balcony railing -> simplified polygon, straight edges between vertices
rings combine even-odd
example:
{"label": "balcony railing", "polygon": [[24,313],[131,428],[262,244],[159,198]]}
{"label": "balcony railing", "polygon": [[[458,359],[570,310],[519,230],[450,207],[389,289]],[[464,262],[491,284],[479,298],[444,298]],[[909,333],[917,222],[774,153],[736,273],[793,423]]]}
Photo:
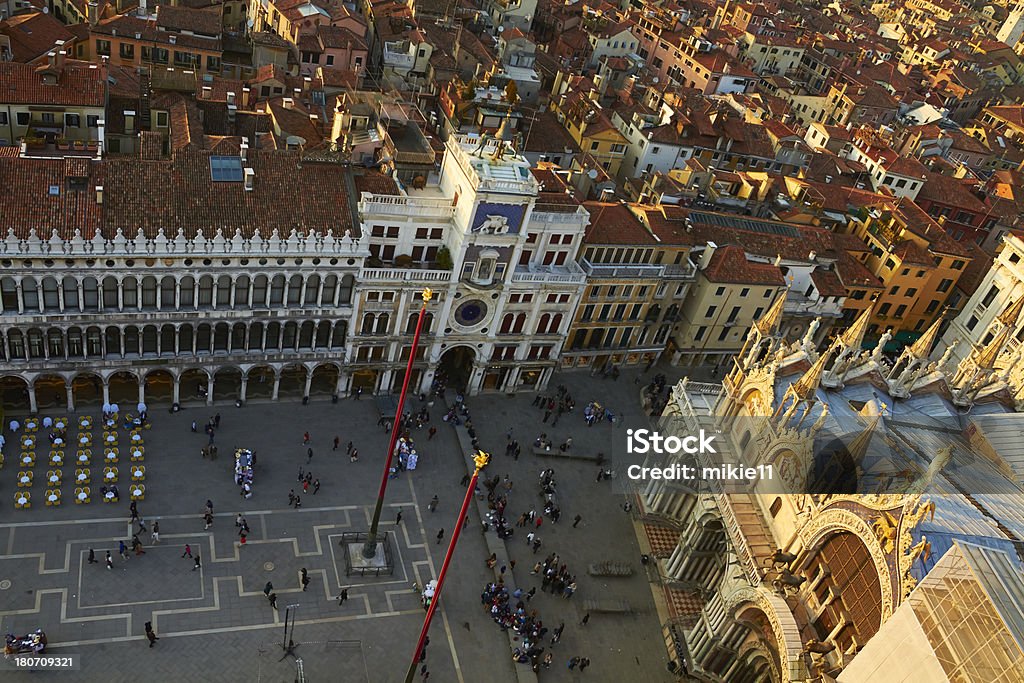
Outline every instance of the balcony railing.
{"label": "balcony railing", "polygon": [[618,278],[691,279],[695,276],[696,268],[692,263],[664,265],[660,264],[593,264],[584,259],[579,262],[583,270],[592,278]]}
{"label": "balcony railing", "polygon": [[410,197],[391,195],[376,195],[366,192],[362,192],[358,207],[360,214],[404,216],[411,216],[417,218],[428,218],[446,221],[453,217],[454,209],[450,200],[419,197]]}
{"label": "balcony railing", "polygon": [[586,279],[586,274],[576,263],[570,262],[572,266],[541,266],[517,267],[512,276],[512,282],[564,283],[571,284],[583,283]]}
{"label": "balcony railing", "polygon": [[360,279],[364,281],[395,281],[418,282],[450,282],[453,272],[446,270],[418,269],[388,268],[365,268],[361,271]]}
{"label": "balcony railing", "polygon": [[819,299],[812,299],[788,295],[784,305],[784,313],[791,315],[807,315],[831,317],[841,317],[842,313],[840,302],[824,302]]}

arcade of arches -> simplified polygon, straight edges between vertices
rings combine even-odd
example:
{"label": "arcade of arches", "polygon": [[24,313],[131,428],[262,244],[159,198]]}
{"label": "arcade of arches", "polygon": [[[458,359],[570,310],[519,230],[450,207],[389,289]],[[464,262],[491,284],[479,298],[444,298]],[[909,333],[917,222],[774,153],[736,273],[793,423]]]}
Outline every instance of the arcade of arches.
{"label": "arcade of arches", "polygon": [[137,403],[183,403],[192,400],[209,404],[216,400],[247,400],[258,397],[276,400],[280,397],[330,396],[339,394],[347,377],[335,362],[314,363],[267,363],[248,366],[220,366],[212,368],[116,370],[92,372],[46,373],[25,376],[11,374],[0,377],[0,399],[5,407],[26,408],[33,412],[42,409],[60,407],[73,411],[78,406],[90,406],[105,403],[119,403],[133,406]]}

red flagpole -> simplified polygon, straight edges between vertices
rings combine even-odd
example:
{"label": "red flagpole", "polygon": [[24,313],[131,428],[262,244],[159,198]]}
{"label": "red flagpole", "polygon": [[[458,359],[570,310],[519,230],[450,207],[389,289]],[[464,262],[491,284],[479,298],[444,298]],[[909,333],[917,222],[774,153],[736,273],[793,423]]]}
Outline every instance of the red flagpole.
{"label": "red flagpole", "polygon": [[401,420],[408,389],[416,356],[417,349],[428,303],[432,297],[431,289],[424,289],[422,293],[422,305],[419,314],[401,391],[394,420],[375,509],[366,543],[363,549],[363,557],[370,558],[375,556],[376,552],[378,529],[385,493],[389,479],[391,465],[401,426]]}
{"label": "red flagpole", "polygon": [[434,613],[439,603],[445,577],[463,526],[478,478],[480,472],[490,459],[490,455],[482,451],[478,451],[474,458],[474,472],[469,483],[459,515],[456,522],[437,580],[433,598],[427,612],[406,678],[406,683],[412,683],[423,647],[429,630]]}

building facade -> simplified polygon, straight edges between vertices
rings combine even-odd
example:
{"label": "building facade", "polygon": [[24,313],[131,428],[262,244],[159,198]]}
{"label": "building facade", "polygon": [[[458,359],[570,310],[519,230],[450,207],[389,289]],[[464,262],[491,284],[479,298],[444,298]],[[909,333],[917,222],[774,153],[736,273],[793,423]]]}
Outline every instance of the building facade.
{"label": "building facade", "polygon": [[361,354],[352,359],[354,371],[383,391],[399,387],[423,287],[435,292],[429,307],[431,321],[422,339],[422,362],[417,364],[413,385],[427,391],[440,368],[452,387],[464,388],[470,393],[486,390],[510,392],[543,389],[557,364],[572,316],[582,292],[587,275],[575,261],[589,217],[585,209],[564,193],[543,192],[524,157],[515,150],[480,137],[450,136],[438,183],[404,194],[363,193],[359,203],[360,217],[381,267],[364,270],[365,291],[360,293],[356,313],[360,322],[355,342]]}

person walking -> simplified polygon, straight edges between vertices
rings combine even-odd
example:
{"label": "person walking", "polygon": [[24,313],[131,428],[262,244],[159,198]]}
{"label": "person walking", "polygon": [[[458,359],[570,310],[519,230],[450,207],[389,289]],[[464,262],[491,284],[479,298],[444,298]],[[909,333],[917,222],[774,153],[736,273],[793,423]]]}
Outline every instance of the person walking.
{"label": "person walking", "polygon": [[304,592],[307,590],[308,585],[310,581],[307,570],[304,566],[301,571],[300,583]]}
{"label": "person walking", "polygon": [[586,626],[590,618],[590,613],[588,612],[589,613],[585,614],[580,623],[581,626]]}
{"label": "person walking", "polygon": [[431,426],[428,431],[428,441],[429,441],[433,438],[437,431],[436,427],[435,426]]}
{"label": "person walking", "polygon": [[194,558],[194,564],[193,571],[194,571],[201,568],[201,564],[200,555],[197,553]]}
{"label": "person walking", "polygon": [[239,512],[236,517],[235,526],[237,527],[241,527],[242,525],[243,517],[241,513]]}
{"label": "person walking", "polygon": [[195,420],[194,419],[191,423],[191,430],[193,433],[197,433],[197,424]]}
{"label": "person walking", "polygon": [[313,456],[313,450],[311,447],[307,449],[307,465],[310,464]]}
{"label": "person walking", "polygon": [[580,663],[581,657],[575,656],[569,660],[568,665],[569,670],[575,670],[575,667]]}
{"label": "person walking", "polygon": [[358,460],[358,449],[353,448],[350,452],[350,462],[357,462]]}
{"label": "person walking", "polygon": [[152,628],[152,623],[147,621],[144,626],[147,639],[149,640],[149,647],[152,648],[157,640],[159,640]]}
{"label": "person walking", "polygon": [[428,505],[428,511],[432,512],[436,511],[439,501],[438,496],[435,494]]}
{"label": "person walking", "polygon": [[309,487],[309,483],[311,483],[307,480],[304,480],[302,484],[302,488],[304,493],[308,493]]}
{"label": "person walking", "polygon": [[271,581],[268,581],[265,585],[263,592],[265,597],[269,598],[269,596],[273,590],[273,585]]}
{"label": "person walking", "polygon": [[108,570],[112,569],[113,565],[112,558],[110,550],[106,551],[106,567]]}
{"label": "person walking", "polygon": [[184,549],[184,551],[181,557],[183,558],[187,557],[192,558],[192,552],[191,548],[189,544],[185,544]]}
{"label": "person walking", "polygon": [[303,440],[301,444],[306,445],[310,443],[310,435],[308,431],[305,431],[303,435]]}
{"label": "person walking", "polygon": [[276,593],[271,593],[268,597],[268,602],[272,608],[277,609],[277,597]]}
{"label": "person walking", "polygon": [[543,520],[543,516],[539,515],[536,517],[535,524],[535,528],[538,529],[542,526]]}
{"label": "person walking", "polygon": [[468,485],[471,479],[471,475],[467,472],[467,473],[463,475],[462,479],[460,481],[460,486],[464,487]]}
{"label": "person walking", "polygon": [[139,527],[138,534],[143,534],[147,532],[147,528],[145,524],[145,520],[141,516],[138,520]]}
{"label": "person walking", "polygon": [[160,536],[159,521],[154,522],[151,534],[151,543],[154,545],[159,544],[160,540]]}
{"label": "person walking", "polygon": [[332,450],[337,452],[340,441],[340,437],[339,436],[335,436],[333,440],[333,446]]}
{"label": "person walking", "polygon": [[443,539],[444,535],[444,529],[442,528],[438,531],[437,538],[437,544],[440,544]]}
{"label": "person walking", "polygon": [[248,532],[245,528],[241,528],[239,531],[240,542],[239,540],[240,545],[245,545],[247,541],[247,536]]}
{"label": "person walking", "polygon": [[347,454],[351,455],[353,448],[353,442],[348,440],[347,445]]}
{"label": "person walking", "polygon": [[204,530],[208,530],[213,524],[213,517],[211,513],[207,512],[204,516],[205,523]]}
{"label": "person walking", "polygon": [[214,418],[214,427],[219,430],[221,419],[221,414],[217,413]]}
{"label": "person walking", "polygon": [[361,396],[363,392],[363,388],[360,386],[361,387],[357,387],[355,395],[355,400],[360,400]]}
{"label": "person walking", "polygon": [[94,549],[90,548],[89,550],[88,559],[88,563],[97,563],[97,560],[95,558],[95,554]]}
{"label": "person walking", "polygon": [[339,606],[343,605],[348,598],[348,588],[343,588],[340,592],[338,598],[338,604]]}
{"label": "person walking", "polygon": [[124,541],[122,539],[119,543],[119,553],[122,559],[126,560],[130,559],[127,553],[127,547]]}
{"label": "person walking", "polygon": [[572,527],[576,529],[578,525],[582,519],[581,515],[578,514],[574,517],[574,521]]}
{"label": "person walking", "polygon": [[313,495],[316,495],[320,487],[320,483],[318,478],[314,480],[313,485]]}
{"label": "person walking", "polygon": [[402,517],[403,513],[400,509],[397,513],[395,523],[396,526],[400,525],[402,521]]}
{"label": "person walking", "polygon": [[585,657],[580,659],[579,665],[579,669],[582,673],[590,664],[590,659]]}
{"label": "person walking", "polygon": [[289,506],[293,506],[295,500],[295,496],[294,489],[291,489],[288,496],[288,500],[289,500],[288,504]]}
{"label": "person walking", "polygon": [[301,505],[301,497],[297,495],[296,494],[294,504],[294,508],[297,509],[302,506]]}
{"label": "person walking", "polygon": [[137,535],[134,535],[132,542],[132,546],[135,552],[136,556],[140,555],[145,553],[141,542]]}

